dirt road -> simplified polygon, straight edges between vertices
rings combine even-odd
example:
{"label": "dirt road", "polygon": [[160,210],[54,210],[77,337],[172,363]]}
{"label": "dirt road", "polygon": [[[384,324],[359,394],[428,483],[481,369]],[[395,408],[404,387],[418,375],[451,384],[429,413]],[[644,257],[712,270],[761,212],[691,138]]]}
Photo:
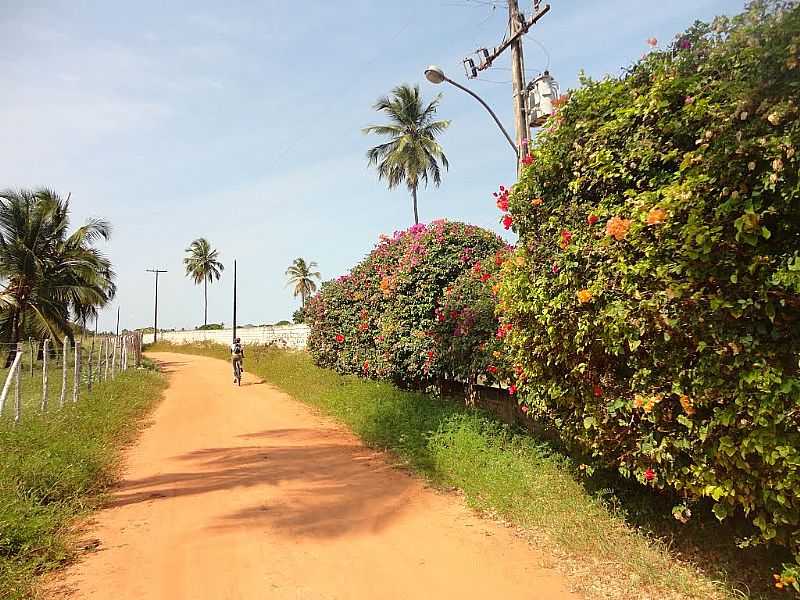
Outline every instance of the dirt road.
{"label": "dirt road", "polygon": [[388,466],[380,454],[365,448],[350,434],[293,399],[246,374],[242,388],[233,386],[228,363],[208,358],[171,354],[154,354],[170,374],[170,386],[149,427],[127,457],[124,478],[115,491],[109,507],[98,513],[85,537],[98,539],[101,545],[61,576],[47,597],[60,597],[68,589],[73,599],[157,600],[201,600],[284,599],[288,600],[473,598],[534,599],[559,600],[573,597],[557,572],[539,567],[543,558],[506,528],[474,516],[456,496],[430,490],[417,478]]}

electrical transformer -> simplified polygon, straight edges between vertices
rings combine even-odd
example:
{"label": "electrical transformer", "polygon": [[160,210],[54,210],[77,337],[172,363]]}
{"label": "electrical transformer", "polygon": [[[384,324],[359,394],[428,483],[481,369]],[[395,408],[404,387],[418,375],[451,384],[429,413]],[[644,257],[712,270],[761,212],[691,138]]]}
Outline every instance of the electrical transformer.
{"label": "electrical transformer", "polygon": [[541,127],[548,118],[554,114],[554,102],[559,96],[559,90],[558,85],[550,75],[548,71],[544,71],[544,73],[532,81],[528,86],[528,111],[530,127]]}

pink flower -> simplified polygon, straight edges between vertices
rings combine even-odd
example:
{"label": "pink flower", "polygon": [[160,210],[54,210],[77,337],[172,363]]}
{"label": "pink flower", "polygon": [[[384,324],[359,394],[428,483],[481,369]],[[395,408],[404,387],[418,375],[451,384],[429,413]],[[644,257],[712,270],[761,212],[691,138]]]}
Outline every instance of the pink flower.
{"label": "pink flower", "polygon": [[560,270],[560,268],[558,264],[557,263],[553,263],[551,267],[551,270],[553,274],[557,274]]}
{"label": "pink flower", "polygon": [[658,43],[657,39],[654,37],[652,37],[647,40],[647,44],[651,46],[652,47],[656,47]]}
{"label": "pink flower", "polygon": [[691,49],[692,45],[688,38],[684,38],[686,37],[680,39],[678,43],[678,47],[682,50],[686,50]]}
{"label": "pink flower", "polygon": [[514,384],[512,384],[508,389],[509,394],[511,395],[515,395],[517,392],[518,387]]}
{"label": "pink flower", "polygon": [[529,409],[527,405],[523,405],[521,408],[521,411],[525,414],[527,415],[529,411]]}
{"label": "pink flower", "polygon": [[695,99],[693,96],[687,96],[684,101],[685,105],[690,105],[694,103]]}
{"label": "pink flower", "polygon": [[508,214],[503,217],[502,222],[503,226],[506,230],[510,229],[513,223],[513,218],[509,215]]}

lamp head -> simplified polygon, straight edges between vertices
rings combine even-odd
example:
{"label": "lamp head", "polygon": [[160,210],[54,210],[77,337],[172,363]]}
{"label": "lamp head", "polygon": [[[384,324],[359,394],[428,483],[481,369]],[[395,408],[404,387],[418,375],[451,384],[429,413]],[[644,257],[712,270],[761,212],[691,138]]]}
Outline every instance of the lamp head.
{"label": "lamp head", "polygon": [[445,81],[446,77],[443,71],[440,67],[434,65],[430,65],[425,71],[425,75],[428,81],[434,84],[440,84]]}

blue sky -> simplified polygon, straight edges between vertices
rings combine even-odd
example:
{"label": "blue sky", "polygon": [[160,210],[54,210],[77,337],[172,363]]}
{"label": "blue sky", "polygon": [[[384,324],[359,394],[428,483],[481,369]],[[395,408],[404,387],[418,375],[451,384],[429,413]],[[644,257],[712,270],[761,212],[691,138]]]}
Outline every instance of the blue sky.
{"label": "blue sky", "polygon": [[[298,304],[285,285],[284,270],[297,255],[317,261],[326,280],[346,271],[370,250],[379,235],[412,225],[411,202],[404,188],[389,192],[367,167],[364,153],[373,141],[360,128],[381,121],[371,108],[376,98],[400,83],[419,83],[426,97],[443,91],[440,116],[453,122],[441,141],[451,165],[441,188],[420,192],[420,219],[426,221],[441,218],[471,222],[503,233],[491,195],[498,185],[514,183],[514,157],[494,124],[475,101],[456,89],[425,83],[423,69],[433,62],[464,84],[461,59],[479,46],[495,46],[503,35],[507,10],[503,3],[480,0],[195,2],[0,1],[0,65],[4,83],[0,101],[0,188],[47,186],[71,195],[75,223],[97,215],[112,221],[115,235],[106,249],[118,270],[118,299],[101,316],[100,327],[110,328],[119,303],[124,327],[146,326],[152,322],[153,279],[144,269],[156,266],[170,270],[159,281],[160,327],[190,328],[202,323],[202,291],[182,274],[183,249],[196,237],[205,236],[217,247],[227,268],[223,280],[209,288],[209,321],[231,323],[232,259],[239,261],[239,321],[264,324],[289,317]],[[551,0],[552,10],[526,39],[526,67],[533,76],[548,63],[564,90],[574,86],[581,68],[594,78],[617,73],[648,50],[645,40],[652,36],[665,43],[695,20],[741,11],[743,0],[595,1]],[[510,130],[513,126],[508,58],[469,84],[495,108]]]}

